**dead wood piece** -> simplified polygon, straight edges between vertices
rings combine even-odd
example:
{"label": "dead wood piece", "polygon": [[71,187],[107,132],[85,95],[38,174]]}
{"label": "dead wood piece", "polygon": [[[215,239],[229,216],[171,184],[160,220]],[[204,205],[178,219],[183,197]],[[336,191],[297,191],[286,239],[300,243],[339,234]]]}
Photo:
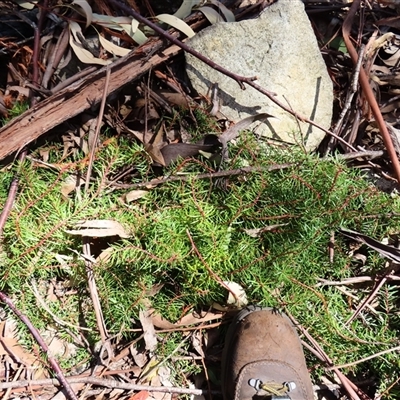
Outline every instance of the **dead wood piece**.
{"label": "dead wood piece", "polygon": [[159,52],[144,62],[142,58],[133,52],[111,64],[89,75],[83,80],[78,81],[61,91],[46,99],[6,125],[0,131],[0,160],[19,150],[56,126],[95,105],[101,100],[105,83],[107,68],[111,69],[111,77],[109,87],[109,95],[133,80],[138,79],[150,69],[160,64],[181,51],[179,47],[174,45],[162,50],[161,44],[154,44],[160,48]]}

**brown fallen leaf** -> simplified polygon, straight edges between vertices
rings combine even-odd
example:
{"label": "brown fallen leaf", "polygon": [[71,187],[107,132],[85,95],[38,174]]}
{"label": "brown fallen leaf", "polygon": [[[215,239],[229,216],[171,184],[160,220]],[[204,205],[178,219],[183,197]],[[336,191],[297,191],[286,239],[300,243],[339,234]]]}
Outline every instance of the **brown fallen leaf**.
{"label": "brown fallen leaf", "polygon": [[202,151],[209,153],[214,153],[219,146],[212,144],[201,144],[179,143],[174,144],[170,144],[162,148],[161,151],[166,166],[170,165],[174,161],[178,160],[180,158],[184,159],[196,156]]}
{"label": "brown fallen leaf", "polygon": [[146,350],[153,352],[157,347],[157,343],[158,343],[156,334],[152,320],[151,314],[151,310],[140,310],[139,314],[139,318],[143,329],[144,334],[144,338]]}
{"label": "brown fallen leaf", "polygon": [[149,392],[144,390],[140,391],[141,392],[136,393],[128,398],[128,400],[146,400],[149,396]]}
{"label": "brown fallen leaf", "polygon": [[400,250],[393,246],[386,245],[368,236],[355,231],[350,230],[343,228],[338,230],[341,234],[354,240],[365,244],[369,247],[375,250],[385,257],[400,264]]}
{"label": "brown fallen leaf", "polygon": [[[122,238],[126,238],[130,237],[130,236],[119,222],[111,220],[89,220],[87,221],[83,221],[76,223],[75,227],[79,229],[71,230],[66,230],[65,232],[73,235],[77,235],[91,237],[101,237],[118,236]],[[87,229],[80,229],[85,228]]]}
{"label": "brown fallen leaf", "polygon": [[289,225],[286,223],[282,224],[277,224],[266,226],[260,228],[250,229],[244,229],[244,232],[251,237],[255,238],[257,237],[261,237],[262,234],[266,232],[274,231],[278,228],[282,226]]}

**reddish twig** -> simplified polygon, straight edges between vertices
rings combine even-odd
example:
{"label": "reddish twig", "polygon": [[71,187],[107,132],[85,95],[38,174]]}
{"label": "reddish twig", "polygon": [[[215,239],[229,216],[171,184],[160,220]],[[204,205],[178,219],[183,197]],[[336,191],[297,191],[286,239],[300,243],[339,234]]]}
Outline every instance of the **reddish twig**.
{"label": "reddish twig", "polygon": [[55,373],[58,380],[65,390],[66,394],[70,399],[74,400],[78,400],[78,399],[69,383],[66,379],[58,363],[55,358],[51,357],[49,353],[49,349],[47,345],[44,341],[39,332],[33,325],[28,318],[17,309],[13,303],[10,298],[0,291],[0,300],[10,307],[11,309],[27,327],[34,338],[44,353],[46,353],[48,361]]}
{"label": "reddish twig", "polygon": [[[371,110],[377,123],[385,146],[388,152],[398,182],[400,182],[400,164],[391,138],[376,99],[369,83],[369,80],[365,69],[361,66],[359,77],[361,87],[364,93],[365,97],[371,108]],[[350,36],[351,29],[354,17],[360,5],[360,0],[354,0],[347,15],[342,27],[343,38],[349,53],[354,64],[357,65],[358,59],[358,54],[351,41]]]}
{"label": "reddish twig", "polygon": [[276,94],[263,88],[254,82],[257,78],[256,76],[250,77],[246,77],[238,75],[217,64],[200,53],[179,40],[158,26],[129,7],[116,0],[109,0],[110,3],[121,9],[133,17],[138,21],[148,26],[160,35],[164,37],[169,41],[189,53],[196,57],[209,66],[234,80],[238,83],[241,89],[245,90],[245,83],[266,96],[273,102],[285,111],[292,115],[299,120],[310,124],[330,135],[343,144],[355,152],[356,149],[339,136],[306,117],[292,110],[287,106],[276,98]]}
{"label": "reddish twig", "polygon": [[4,227],[12,208],[16,195],[18,188],[18,178],[15,176],[12,181],[9,190],[7,199],[5,203],[2,211],[0,215],[0,239],[2,236]]}
{"label": "reddish twig", "polygon": [[105,81],[103,94],[100,106],[97,122],[95,133],[91,150],[90,148],[89,163],[87,171],[84,191],[86,192],[88,191],[94,159],[96,150],[103,117],[105,108],[106,101],[108,93],[110,79],[111,73],[111,68],[107,65],[106,73],[106,77]]}

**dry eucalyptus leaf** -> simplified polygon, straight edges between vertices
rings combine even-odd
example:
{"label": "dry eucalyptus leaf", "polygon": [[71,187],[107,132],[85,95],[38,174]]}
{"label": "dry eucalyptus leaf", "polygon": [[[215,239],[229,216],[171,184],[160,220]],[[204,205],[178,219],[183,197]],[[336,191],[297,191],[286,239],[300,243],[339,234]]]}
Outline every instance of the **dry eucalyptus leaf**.
{"label": "dry eucalyptus leaf", "polygon": [[158,370],[158,376],[162,385],[168,387],[172,387],[173,385],[170,379],[171,377],[171,369],[166,366],[161,366]]}
{"label": "dry eucalyptus leaf", "polygon": [[112,253],[114,252],[114,248],[110,247],[108,247],[100,253],[100,255],[96,257],[96,263],[104,263],[108,261],[111,257]]}
{"label": "dry eucalyptus leaf", "polygon": [[[91,25],[93,16],[92,9],[88,2],[85,0],[73,0],[72,5],[76,5],[80,7],[82,10],[84,17],[85,15],[86,21],[86,28]],[[82,14],[78,9],[77,11],[81,14]]]}
{"label": "dry eucalyptus leaf", "polygon": [[130,53],[131,50],[126,48],[121,47],[116,45],[110,41],[106,39],[99,34],[99,38],[100,42],[104,49],[115,56],[119,56],[121,57],[126,55]]}
{"label": "dry eucalyptus leaf", "polygon": [[148,357],[145,351],[138,351],[135,345],[131,345],[129,349],[132,356],[137,366],[141,368],[145,366],[148,361]]}
{"label": "dry eucalyptus leaf", "polygon": [[142,198],[148,194],[148,191],[144,190],[133,190],[129,192],[124,196],[127,203],[137,200],[141,198]]}
{"label": "dry eucalyptus leaf", "polygon": [[28,10],[32,10],[35,6],[35,4],[39,1],[37,0],[26,1],[24,0],[13,0],[13,2],[24,8]]}
{"label": "dry eucalyptus leaf", "polygon": [[219,1],[215,0],[209,0],[212,4],[218,7],[219,11],[219,12],[223,14],[226,22],[235,22],[235,16],[233,12],[227,8],[224,4]]}
{"label": "dry eucalyptus leaf", "polygon": [[[155,392],[151,392],[151,397],[149,397],[149,399],[158,400],[172,400],[172,394],[170,393]],[[151,379],[151,386],[161,386],[161,380],[159,376],[157,375]]]}
{"label": "dry eucalyptus leaf", "polygon": [[[101,14],[93,13],[92,16],[92,22],[108,28],[113,30],[122,31],[123,29],[122,25],[126,24],[131,25],[132,23],[132,17],[123,16],[119,17],[105,15]],[[138,27],[138,21],[134,20],[137,24]]]}
{"label": "dry eucalyptus leaf", "polygon": [[78,58],[82,63],[89,64],[96,64],[105,65],[110,64],[113,60],[104,60],[96,57],[89,51],[84,48],[78,37],[78,33],[82,34],[81,28],[80,28],[79,24],[73,21],[69,21],[69,27],[71,34],[69,40],[70,45],[73,50]]}
{"label": "dry eucalyptus leaf", "polygon": [[160,329],[173,329],[177,327],[176,325],[170,322],[164,318],[159,314],[152,310],[151,316],[153,325]]}
{"label": "dry eucalyptus leaf", "polygon": [[282,224],[277,224],[273,225],[265,226],[261,228],[249,229],[244,229],[244,232],[251,237],[255,238],[260,237],[263,233],[273,231],[282,226],[289,225],[286,223]]}
{"label": "dry eucalyptus leaf", "polygon": [[157,338],[156,334],[152,320],[151,312],[148,310],[141,310],[139,313],[139,317],[143,330],[144,334],[144,338],[146,350],[153,352],[157,347]]}
{"label": "dry eucalyptus leaf", "polygon": [[161,14],[156,16],[157,19],[173,27],[183,33],[189,38],[194,37],[195,33],[189,25],[181,19],[180,19],[173,15],[167,14]]}
{"label": "dry eucalyptus leaf", "polygon": [[198,7],[198,11],[202,12],[207,19],[211,24],[215,24],[219,22],[225,22],[225,21],[221,14],[217,12],[214,8],[207,6],[203,6],[199,8]]}
{"label": "dry eucalyptus leaf", "polygon": [[60,190],[63,197],[67,199],[69,194],[74,191],[77,187],[81,186],[85,183],[84,179],[75,175],[68,175],[64,180],[61,186]]}
{"label": "dry eucalyptus leaf", "polygon": [[147,400],[149,397],[150,392],[143,390],[142,390],[139,392],[134,394],[127,399],[129,400]]}
{"label": "dry eucalyptus leaf", "polygon": [[43,148],[39,150],[39,153],[41,157],[42,161],[47,162],[49,161],[49,157],[50,149],[48,148]]}
{"label": "dry eucalyptus leaf", "polygon": [[192,9],[195,5],[199,4],[201,0],[183,0],[183,1],[179,9],[175,12],[174,16],[182,20],[191,14],[192,10]]}
{"label": "dry eucalyptus leaf", "polygon": [[247,305],[248,303],[247,297],[244,289],[238,284],[234,282],[230,281],[223,281],[229,291],[228,297],[227,301],[226,306],[215,303],[213,305],[214,308],[220,311],[226,311],[234,309],[240,309]]}
{"label": "dry eucalyptus leaf", "polygon": [[[101,237],[118,236],[122,238],[126,238],[130,237],[130,236],[119,222],[111,220],[91,220],[79,222],[74,226],[79,229],[71,230],[66,230],[65,232],[73,235],[77,235],[91,237]],[[86,229],[80,229],[84,227]]]}

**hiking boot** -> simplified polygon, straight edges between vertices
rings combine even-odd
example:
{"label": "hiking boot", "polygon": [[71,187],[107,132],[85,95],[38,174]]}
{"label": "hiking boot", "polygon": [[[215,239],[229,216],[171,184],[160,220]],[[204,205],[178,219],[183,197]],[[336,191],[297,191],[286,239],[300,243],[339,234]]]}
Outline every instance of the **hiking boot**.
{"label": "hiking boot", "polygon": [[221,381],[224,400],[288,399],[295,400],[314,400],[312,385],[305,361],[301,343],[294,327],[288,317],[274,310],[255,306],[249,306],[239,312],[228,330],[222,358],[222,377]]}

